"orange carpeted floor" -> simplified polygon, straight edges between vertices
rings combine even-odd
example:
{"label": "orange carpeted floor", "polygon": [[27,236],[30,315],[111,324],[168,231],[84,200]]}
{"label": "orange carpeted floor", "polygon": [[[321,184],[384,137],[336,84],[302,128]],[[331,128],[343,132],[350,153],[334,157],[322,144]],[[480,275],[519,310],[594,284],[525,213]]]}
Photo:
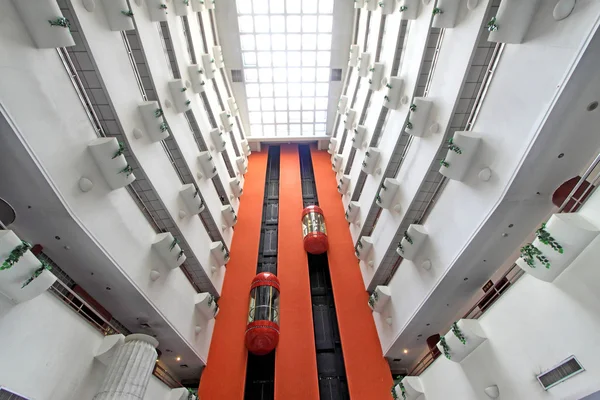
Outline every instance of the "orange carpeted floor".
{"label": "orange carpeted floor", "polygon": [[278,228],[278,276],[281,283],[280,308],[280,339],[276,352],[275,375],[275,400],[318,400],[319,396],[317,371],[309,274],[306,253],[303,247],[301,217],[303,207],[298,145],[282,145],[280,156],[279,217]]}
{"label": "orange carpeted floor", "polygon": [[238,214],[238,221],[236,225],[230,252],[231,260],[227,265],[227,270],[219,303],[220,311],[217,315],[206,367],[202,375],[199,391],[200,397],[204,400],[239,400],[243,399],[247,358],[247,352],[244,342],[244,337],[247,319],[250,285],[253,278],[256,274],[258,255],[267,160],[267,150],[265,149],[260,153],[255,153],[249,159],[248,172],[245,177],[244,192]]}
{"label": "orange carpeted floor", "polygon": [[330,154],[312,148],[311,153],[319,202],[325,216],[329,242],[328,259],[344,359],[351,400],[380,400],[389,399],[392,379],[389,367],[383,356],[377,333],[368,303],[368,297],[354,252],[353,242],[344,215],[344,207],[337,189],[335,173],[331,169]]}

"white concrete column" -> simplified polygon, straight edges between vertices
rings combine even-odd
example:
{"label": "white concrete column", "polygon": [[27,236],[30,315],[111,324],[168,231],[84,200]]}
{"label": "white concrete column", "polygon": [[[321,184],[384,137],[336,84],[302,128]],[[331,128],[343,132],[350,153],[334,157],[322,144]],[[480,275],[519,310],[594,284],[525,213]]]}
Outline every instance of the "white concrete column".
{"label": "white concrete column", "polygon": [[154,338],[150,336],[142,334],[133,334],[126,337],[122,346],[118,349],[109,366],[99,392],[95,395],[94,400],[142,400],[144,395],[157,358],[157,353],[155,349],[158,345],[158,341]]}

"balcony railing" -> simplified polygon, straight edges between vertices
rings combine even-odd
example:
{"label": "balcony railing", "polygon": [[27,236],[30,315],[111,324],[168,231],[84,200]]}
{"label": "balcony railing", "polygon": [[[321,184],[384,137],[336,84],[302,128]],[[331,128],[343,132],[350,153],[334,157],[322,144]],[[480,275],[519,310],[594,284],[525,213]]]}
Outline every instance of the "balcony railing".
{"label": "balcony railing", "polygon": [[[50,287],[49,292],[51,293],[84,319],[93,327],[104,335],[110,335],[123,333],[128,335],[128,332],[122,332],[108,321],[80,296],[60,280],[56,280],[54,284]],[[159,363],[158,359],[152,374],[170,388],[179,388],[184,386],[165,369]]]}

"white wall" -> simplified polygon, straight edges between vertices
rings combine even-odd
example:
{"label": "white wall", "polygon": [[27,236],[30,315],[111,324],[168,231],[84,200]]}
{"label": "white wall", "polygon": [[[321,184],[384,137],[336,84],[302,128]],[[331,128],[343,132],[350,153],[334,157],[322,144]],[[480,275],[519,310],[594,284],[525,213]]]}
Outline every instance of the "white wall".
{"label": "white wall", "polygon": [[[565,272],[552,283],[543,282],[526,274],[515,284],[478,320],[489,339],[460,364],[447,360],[442,355],[421,376],[427,400],[448,399],[477,400],[486,398],[483,389],[494,384],[500,388],[500,399],[521,400],[551,399],[576,400],[600,389],[600,345],[597,340],[600,327],[600,271],[597,267],[600,256],[600,237],[597,237],[580,255]],[[535,376],[549,369],[574,354],[586,371],[546,391],[538,383]],[[595,223],[600,227],[600,218]]]}
{"label": "white wall", "polygon": [[[94,358],[95,352],[101,344],[104,336],[49,292],[45,292],[28,302],[13,305],[0,295],[0,381],[0,385],[14,392],[35,400],[75,400],[90,399],[97,393],[104,378],[106,367]],[[154,376],[151,376],[144,400],[167,400],[171,389]]]}

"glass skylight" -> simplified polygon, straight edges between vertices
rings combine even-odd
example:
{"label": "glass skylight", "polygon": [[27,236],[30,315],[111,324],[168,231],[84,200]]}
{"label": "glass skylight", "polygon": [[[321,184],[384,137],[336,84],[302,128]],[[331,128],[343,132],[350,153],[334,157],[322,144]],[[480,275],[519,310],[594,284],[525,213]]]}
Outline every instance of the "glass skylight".
{"label": "glass skylight", "polygon": [[252,136],[303,136],[324,135],[326,130],[330,67],[333,15],[333,0],[237,0],[238,17],[241,39],[242,57],[251,131]]}

